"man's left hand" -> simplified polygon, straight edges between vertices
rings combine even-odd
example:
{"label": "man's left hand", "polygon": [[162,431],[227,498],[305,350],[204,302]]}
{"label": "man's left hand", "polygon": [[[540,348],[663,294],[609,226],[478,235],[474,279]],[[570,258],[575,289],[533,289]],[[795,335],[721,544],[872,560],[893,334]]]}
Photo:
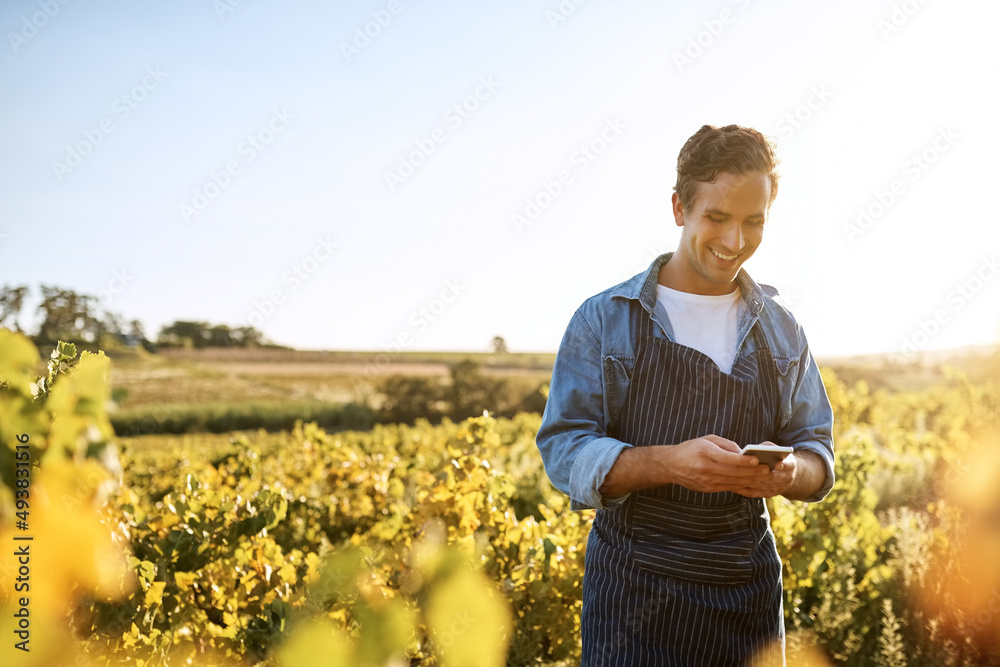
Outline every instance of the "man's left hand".
{"label": "man's left hand", "polygon": [[[736,492],[747,497],[769,498],[778,495],[784,495],[791,499],[801,499],[812,494],[825,477],[825,466],[819,455],[812,451],[800,449],[794,451],[777,464],[769,473],[746,478],[746,487]],[[769,440],[760,444],[773,445]],[[766,464],[759,465],[767,468]]]}

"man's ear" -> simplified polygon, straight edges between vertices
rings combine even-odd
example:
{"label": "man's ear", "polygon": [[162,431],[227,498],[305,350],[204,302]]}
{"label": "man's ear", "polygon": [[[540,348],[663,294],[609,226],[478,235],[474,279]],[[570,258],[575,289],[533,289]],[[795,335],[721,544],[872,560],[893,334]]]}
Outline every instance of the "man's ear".
{"label": "man's ear", "polygon": [[683,206],[677,192],[674,192],[672,196],[672,206],[675,222],[677,226],[682,227],[684,226],[684,217]]}

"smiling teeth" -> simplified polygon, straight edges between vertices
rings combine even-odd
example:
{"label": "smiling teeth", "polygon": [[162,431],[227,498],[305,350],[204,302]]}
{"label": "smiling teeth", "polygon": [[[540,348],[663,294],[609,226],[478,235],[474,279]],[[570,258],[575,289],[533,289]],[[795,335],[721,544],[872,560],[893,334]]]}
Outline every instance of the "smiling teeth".
{"label": "smiling teeth", "polygon": [[730,261],[734,260],[737,256],[738,255],[726,256],[728,255],[723,255],[713,250],[712,249],[713,254],[714,254],[721,259],[725,260],[726,261]]}

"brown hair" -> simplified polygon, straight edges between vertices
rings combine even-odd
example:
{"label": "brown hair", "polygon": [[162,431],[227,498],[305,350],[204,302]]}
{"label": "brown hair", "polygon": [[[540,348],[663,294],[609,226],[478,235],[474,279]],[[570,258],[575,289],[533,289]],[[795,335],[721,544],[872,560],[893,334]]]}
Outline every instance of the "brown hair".
{"label": "brown hair", "polygon": [[730,125],[720,128],[709,125],[704,125],[686,141],[678,156],[677,165],[677,179],[674,189],[677,193],[684,208],[688,209],[694,204],[699,182],[714,183],[720,172],[739,174],[762,172],[769,176],[771,184],[768,208],[776,197],[779,177],[776,168],[778,163],[773,143],[757,130],[736,125]]}

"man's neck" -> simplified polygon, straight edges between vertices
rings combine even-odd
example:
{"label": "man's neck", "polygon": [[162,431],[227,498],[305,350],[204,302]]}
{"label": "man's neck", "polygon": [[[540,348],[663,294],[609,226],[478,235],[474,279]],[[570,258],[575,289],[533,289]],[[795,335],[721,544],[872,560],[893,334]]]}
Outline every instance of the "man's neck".
{"label": "man's neck", "polygon": [[733,281],[724,286],[707,281],[696,273],[680,252],[675,252],[668,261],[659,268],[657,283],[678,291],[696,294],[711,295],[719,295],[731,293],[739,288],[737,282]]}

